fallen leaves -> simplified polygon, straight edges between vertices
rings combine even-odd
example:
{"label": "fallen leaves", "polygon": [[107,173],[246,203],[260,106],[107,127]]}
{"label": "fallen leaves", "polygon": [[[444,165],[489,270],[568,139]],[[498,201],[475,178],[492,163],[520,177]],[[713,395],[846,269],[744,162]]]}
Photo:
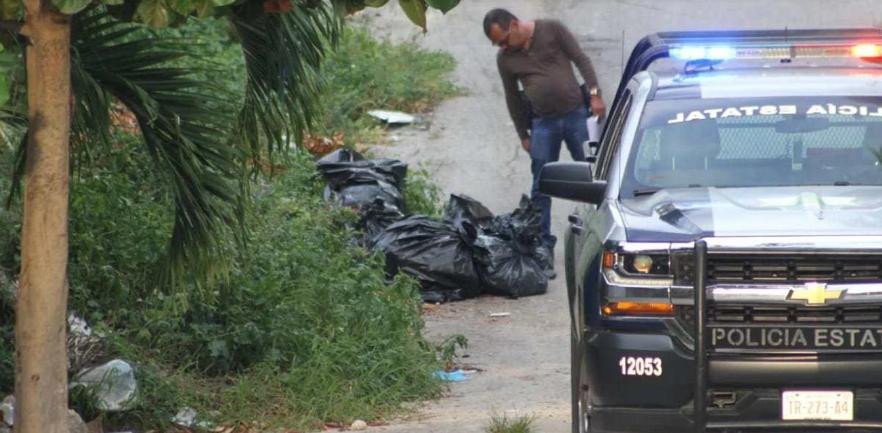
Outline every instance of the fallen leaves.
{"label": "fallen leaves", "polygon": [[344,146],[344,136],[343,132],[336,132],[333,136],[329,137],[318,135],[314,135],[310,133],[305,133],[303,140],[303,147],[311,154],[318,157],[323,156]]}

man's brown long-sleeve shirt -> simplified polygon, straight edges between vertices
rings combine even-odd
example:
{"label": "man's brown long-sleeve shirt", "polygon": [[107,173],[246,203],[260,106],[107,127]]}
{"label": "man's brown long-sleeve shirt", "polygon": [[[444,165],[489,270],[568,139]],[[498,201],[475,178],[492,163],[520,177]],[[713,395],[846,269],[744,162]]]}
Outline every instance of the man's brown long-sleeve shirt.
{"label": "man's brown long-sleeve shirt", "polygon": [[520,50],[500,50],[497,57],[498,69],[503,82],[507,104],[518,134],[522,138],[528,137],[529,121],[525,114],[524,102],[519,98],[517,80],[521,81],[534,113],[539,116],[558,116],[571,112],[583,104],[582,95],[570,63],[574,63],[585,81],[590,87],[597,86],[597,78],[589,58],[580,49],[578,43],[568,29],[557,20],[536,20],[532,40],[528,49]]}

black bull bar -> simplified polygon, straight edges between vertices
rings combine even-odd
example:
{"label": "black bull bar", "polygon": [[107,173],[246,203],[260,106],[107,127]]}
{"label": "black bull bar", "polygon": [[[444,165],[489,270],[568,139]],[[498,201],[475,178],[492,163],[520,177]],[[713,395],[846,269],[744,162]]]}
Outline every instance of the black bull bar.
{"label": "black bull bar", "polygon": [[707,322],[707,243],[703,240],[696,240],[694,247],[694,295],[695,327],[694,331],[695,339],[695,390],[693,400],[693,424],[695,433],[705,433],[711,430],[757,430],[761,431],[766,429],[797,431],[828,429],[839,431],[882,431],[882,422],[830,422],[824,421],[802,422],[766,422],[744,421],[708,422],[708,406],[710,385],[709,380],[709,368],[710,364]]}
{"label": "black bull bar", "polygon": [[695,338],[695,391],[693,399],[694,405],[693,420],[696,433],[704,433],[707,429],[708,370],[706,323],[706,297],[707,245],[706,241],[700,240],[695,242],[694,250],[695,266],[694,284]]}

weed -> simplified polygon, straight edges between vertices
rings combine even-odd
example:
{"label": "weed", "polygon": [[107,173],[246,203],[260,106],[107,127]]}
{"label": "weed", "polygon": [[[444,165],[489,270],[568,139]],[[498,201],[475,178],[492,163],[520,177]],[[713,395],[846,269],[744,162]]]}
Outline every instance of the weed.
{"label": "weed", "polygon": [[459,334],[455,334],[446,338],[446,339],[436,346],[436,351],[441,362],[443,362],[446,370],[451,370],[454,365],[454,360],[457,347],[464,349],[468,348],[468,339],[463,335]]}
{"label": "weed", "polygon": [[[238,251],[227,280],[214,285],[211,297],[192,297],[184,293],[156,294],[140,304],[139,315],[129,314],[130,324],[118,330],[126,343],[115,348],[154,365],[147,373],[148,390],[136,409],[114,419],[118,424],[160,425],[186,402],[200,413],[220,411],[224,422],[260,420],[292,428],[315,428],[325,421],[351,422],[354,418],[373,419],[396,411],[402,401],[434,397],[441,387],[430,375],[439,365],[433,349],[422,338],[418,283],[403,276],[386,283],[382,259],[352,244],[349,227],[354,217],[350,211],[330,208],[322,201],[311,158],[298,154],[287,161],[285,173],[265,181],[248,215],[250,239],[244,250]],[[132,310],[131,302],[117,306]]]}
{"label": "weed", "polygon": [[342,131],[346,145],[379,141],[382,135],[378,122],[364,114],[373,109],[399,110],[409,112],[424,112],[443,99],[461,93],[448,77],[455,67],[455,61],[451,55],[438,51],[425,51],[413,42],[394,44],[388,41],[377,41],[366,29],[346,29],[338,48],[324,63],[322,73],[326,80],[325,87],[332,90],[323,95],[322,101],[323,117],[313,129],[315,134],[329,137]]}
{"label": "weed", "polygon": [[506,414],[501,415],[493,413],[489,423],[483,430],[487,433],[534,433],[533,424],[535,420],[535,416],[531,415],[524,415],[513,418],[508,418]]}
{"label": "weed", "polygon": [[432,217],[439,218],[442,212],[441,201],[441,190],[431,179],[427,171],[423,169],[409,170],[408,176],[406,180],[403,193],[404,197],[404,205],[406,213],[411,214],[420,214]]}
{"label": "weed", "polygon": [[84,386],[75,386],[70,390],[69,397],[69,406],[73,409],[85,420],[92,420],[99,416],[101,412],[99,408],[97,396],[95,394],[95,388],[88,388]]}
{"label": "weed", "polygon": [[0,395],[5,395],[14,391],[14,348],[13,344],[14,338],[14,331],[12,323],[0,325]]}

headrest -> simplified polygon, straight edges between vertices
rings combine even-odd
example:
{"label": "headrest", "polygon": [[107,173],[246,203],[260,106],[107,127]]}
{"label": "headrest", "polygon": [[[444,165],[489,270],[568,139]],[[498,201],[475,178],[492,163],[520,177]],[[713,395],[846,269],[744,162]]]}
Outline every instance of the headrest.
{"label": "headrest", "polygon": [[863,142],[863,147],[868,148],[872,150],[879,150],[882,146],[882,122],[873,121],[872,123],[868,123],[866,129]]}
{"label": "headrest", "polygon": [[715,120],[700,120],[668,125],[663,128],[659,137],[661,154],[667,157],[686,158],[712,158],[718,156],[720,149],[720,133]]}

